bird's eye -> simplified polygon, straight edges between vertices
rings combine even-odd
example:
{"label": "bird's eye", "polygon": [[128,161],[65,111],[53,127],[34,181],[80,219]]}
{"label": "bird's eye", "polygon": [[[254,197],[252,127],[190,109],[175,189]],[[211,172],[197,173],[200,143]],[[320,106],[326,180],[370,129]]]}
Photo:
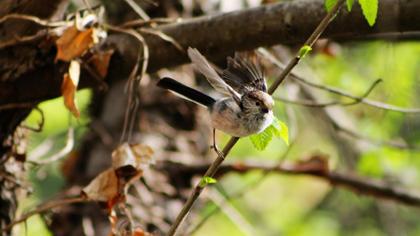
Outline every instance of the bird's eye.
{"label": "bird's eye", "polygon": [[256,106],[260,106],[260,102],[258,101],[256,102],[255,103]]}

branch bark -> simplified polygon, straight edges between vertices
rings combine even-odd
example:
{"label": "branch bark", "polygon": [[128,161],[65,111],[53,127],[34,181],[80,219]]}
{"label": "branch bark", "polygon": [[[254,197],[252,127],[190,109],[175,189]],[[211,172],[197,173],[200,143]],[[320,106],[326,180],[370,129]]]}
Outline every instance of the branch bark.
{"label": "branch bark", "polygon": [[[314,163],[309,160],[308,162],[298,163],[284,163],[280,165],[275,162],[267,162],[241,161],[222,164],[217,174],[218,177],[225,175],[225,174],[235,172],[244,174],[253,171],[267,171],[271,173],[275,173],[293,175],[306,175],[316,177],[330,183],[332,186],[345,188],[362,195],[391,200],[399,203],[417,207],[420,207],[420,195],[408,191],[398,187],[392,186],[385,182],[355,175],[351,173],[345,173],[329,170],[325,168],[324,163]],[[158,169],[163,170],[172,170],[176,169],[176,173],[182,173],[185,175],[198,175],[204,172],[209,167],[210,163],[198,164],[186,164],[170,162],[163,162],[158,165]]]}
{"label": "branch bark", "polygon": [[[323,1],[291,1],[293,2],[278,3],[245,10],[186,20],[184,22],[161,26],[156,29],[159,30],[175,39],[179,44],[185,48],[189,46],[195,47],[211,58],[223,58],[237,50],[247,50],[262,46],[271,46],[277,44],[300,44],[305,41],[326,13]],[[412,31],[418,31],[420,26],[414,22],[420,22],[420,17],[418,13],[420,9],[420,2],[405,0],[381,0],[379,5],[377,22],[374,27],[369,27],[357,3],[351,12],[341,11],[324,33],[322,37],[341,39],[373,35],[381,33],[396,33]],[[146,39],[151,53],[149,71],[154,71],[160,68],[178,65],[187,61],[187,57],[181,53],[172,45],[155,36],[148,35]]]}

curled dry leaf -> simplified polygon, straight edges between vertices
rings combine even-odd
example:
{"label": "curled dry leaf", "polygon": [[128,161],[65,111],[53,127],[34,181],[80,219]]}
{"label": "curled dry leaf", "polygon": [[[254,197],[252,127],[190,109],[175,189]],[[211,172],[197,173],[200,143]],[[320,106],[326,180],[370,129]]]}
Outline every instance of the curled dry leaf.
{"label": "curled dry leaf", "polygon": [[152,148],[150,146],[142,144],[132,144],[124,143],[118,147],[112,154],[112,165],[114,169],[118,169],[127,166],[131,166],[136,169],[141,171],[151,163],[153,152]]}
{"label": "curled dry leaf", "polygon": [[79,81],[80,73],[80,63],[77,61],[73,60],[70,64],[68,73],[64,74],[64,76],[61,88],[61,92],[64,99],[64,103],[67,109],[77,118],[81,115],[77,107],[75,100],[75,95]]}
{"label": "curled dry leaf", "polygon": [[84,53],[90,48],[98,41],[97,36],[96,29],[92,28],[89,28],[83,31],[79,31],[75,26],[69,26],[64,32],[56,41],[57,51],[56,60],[70,61],[77,57],[81,56]]}
{"label": "curled dry leaf", "polygon": [[129,182],[133,181],[141,176],[144,169],[150,162],[152,157],[153,151],[149,146],[141,144],[136,144],[130,145],[126,143],[121,145],[113,152],[112,157],[113,162],[112,167],[102,172],[89,183],[81,192],[90,200],[102,202],[106,202],[110,210],[111,208],[124,197],[124,191],[125,187]]}
{"label": "curled dry leaf", "polygon": [[97,176],[85,187],[84,187],[82,191],[85,196],[90,200],[102,202],[114,202],[119,196],[119,181],[115,171],[112,167],[100,173],[98,176]]}

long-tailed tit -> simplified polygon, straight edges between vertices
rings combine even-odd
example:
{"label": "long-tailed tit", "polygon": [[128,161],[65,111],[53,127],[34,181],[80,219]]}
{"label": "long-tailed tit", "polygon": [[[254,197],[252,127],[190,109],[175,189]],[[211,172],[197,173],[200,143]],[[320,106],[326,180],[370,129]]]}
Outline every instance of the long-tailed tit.
{"label": "long-tailed tit", "polygon": [[227,96],[217,100],[199,91],[184,85],[171,78],[166,77],[161,79],[157,84],[160,87],[170,90],[183,97],[205,107],[209,110],[213,127],[226,133],[236,137],[242,137],[261,132],[271,124],[274,118],[272,110],[274,105],[273,99],[267,92],[267,88],[265,79],[260,67],[249,60],[241,57],[237,55],[233,58],[228,57],[228,67],[219,75],[202,54],[196,49],[188,48],[188,55],[197,70],[204,75],[212,86],[219,92]]}

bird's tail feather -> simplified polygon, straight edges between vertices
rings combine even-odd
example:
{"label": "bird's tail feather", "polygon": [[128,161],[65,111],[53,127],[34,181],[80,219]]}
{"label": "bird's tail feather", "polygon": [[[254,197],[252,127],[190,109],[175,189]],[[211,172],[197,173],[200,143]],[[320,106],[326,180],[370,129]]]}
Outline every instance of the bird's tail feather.
{"label": "bird's tail feather", "polygon": [[215,103],[215,99],[199,91],[180,83],[172,78],[164,77],[158,81],[157,86],[158,86],[162,88],[167,89],[177,94],[178,95],[183,97],[202,106],[209,107]]}

